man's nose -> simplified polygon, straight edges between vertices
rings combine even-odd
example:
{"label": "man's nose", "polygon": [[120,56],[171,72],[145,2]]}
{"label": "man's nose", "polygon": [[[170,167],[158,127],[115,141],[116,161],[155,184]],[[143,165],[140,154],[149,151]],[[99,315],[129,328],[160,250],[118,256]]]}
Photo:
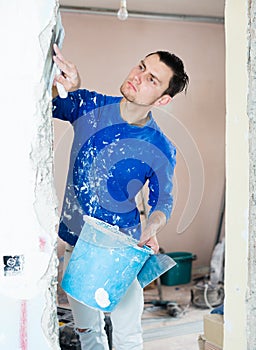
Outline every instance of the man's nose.
{"label": "man's nose", "polygon": [[138,84],[140,84],[142,82],[143,78],[143,73],[145,72],[137,72],[134,77],[135,82]]}

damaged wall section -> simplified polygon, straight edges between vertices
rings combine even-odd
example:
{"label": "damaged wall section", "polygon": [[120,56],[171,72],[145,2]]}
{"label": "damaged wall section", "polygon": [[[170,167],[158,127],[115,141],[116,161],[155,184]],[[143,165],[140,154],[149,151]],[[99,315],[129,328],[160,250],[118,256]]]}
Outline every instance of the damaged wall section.
{"label": "damaged wall section", "polygon": [[23,2],[18,0],[9,2],[1,2],[0,7],[1,26],[0,39],[5,53],[1,58],[3,70],[1,80],[1,103],[2,126],[0,132],[0,139],[2,170],[0,174],[1,186],[1,235],[0,260],[0,325],[0,349],[38,350],[59,349],[56,304],[57,259],[56,250],[57,200],[55,194],[53,175],[53,161],[51,101],[51,85],[54,74],[52,60],[52,42],[56,39],[60,41],[63,37],[58,15],[58,2],[54,0],[30,0]]}

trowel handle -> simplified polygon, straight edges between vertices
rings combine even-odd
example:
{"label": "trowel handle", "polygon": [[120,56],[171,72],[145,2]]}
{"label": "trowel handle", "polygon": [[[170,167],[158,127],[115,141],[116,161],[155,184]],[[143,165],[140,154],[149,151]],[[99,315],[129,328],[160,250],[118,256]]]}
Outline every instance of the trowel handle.
{"label": "trowel handle", "polygon": [[[62,84],[58,82],[56,82],[56,85],[58,93],[61,98],[66,98],[68,96],[68,92],[67,92]],[[61,74],[61,71],[57,66],[56,64],[56,74],[59,75]]]}

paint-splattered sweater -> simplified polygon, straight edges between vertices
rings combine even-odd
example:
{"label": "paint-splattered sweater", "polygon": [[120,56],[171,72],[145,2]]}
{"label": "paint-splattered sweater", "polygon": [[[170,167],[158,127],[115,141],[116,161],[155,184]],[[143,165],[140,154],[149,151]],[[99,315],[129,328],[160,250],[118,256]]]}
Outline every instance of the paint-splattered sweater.
{"label": "paint-splattered sweater", "polygon": [[120,105],[121,97],[108,96],[85,90],[78,90],[71,93],[64,100],[58,97],[53,100],[53,116],[60,119],[71,123],[74,130],[74,138],[71,152],[68,176],[59,229],[59,237],[74,246],[84,224],[83,215],[93,216],[110,224],[118,225],[121,230],[139,240],[141,234],[140,215],[135,202],[135,196],[144,184],[148,181],[149,192],[148,203],[151,208],[149,215],[156,210],[162,211],[168,220],[171,213],[173,203],[173,199],[171,194],[173,173],[176,161],[176,149],[160,130],[151,114],[148,122],[142,127],[129,124],[123,120],[120,114]]}

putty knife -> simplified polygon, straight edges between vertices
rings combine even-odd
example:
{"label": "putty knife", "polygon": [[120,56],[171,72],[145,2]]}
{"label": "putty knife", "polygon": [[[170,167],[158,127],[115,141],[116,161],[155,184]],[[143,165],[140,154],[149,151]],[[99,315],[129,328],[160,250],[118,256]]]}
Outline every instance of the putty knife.
{"label": "putty knife", "polygon": [[142,288],[143,288],[159,277],[164,273],[176,265],[176,263],[172,258],[165,254],[155,254],[150,256],[144,264],[137,276],[137,278]]}

